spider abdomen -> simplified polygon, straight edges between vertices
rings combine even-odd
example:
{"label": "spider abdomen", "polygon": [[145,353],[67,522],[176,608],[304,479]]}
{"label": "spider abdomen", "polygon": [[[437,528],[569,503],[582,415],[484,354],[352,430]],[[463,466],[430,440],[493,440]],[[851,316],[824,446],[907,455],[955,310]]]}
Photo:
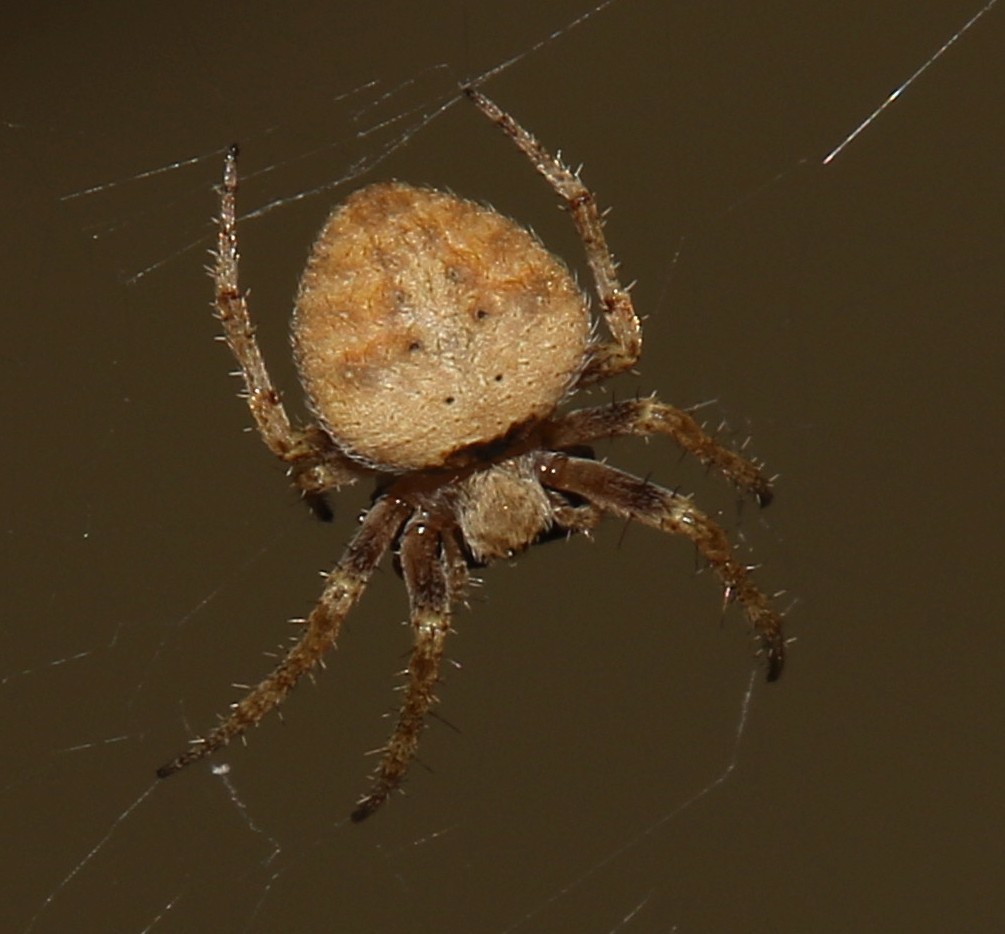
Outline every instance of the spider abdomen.
{"label": "spider abdomen", "polygon": [[563,263],[547,251],[530,232],[488,208],[433,190],[386,182],[357,191],[332,213],[314,246],[300,285],[292,327],[297,364],[311,405],[329,433],[349,456],[371,465],[400,471],[443,466],[458,451],[502,438],[517,426],[547,417],[569,390],[583,366],[590,330],[588,305]]}

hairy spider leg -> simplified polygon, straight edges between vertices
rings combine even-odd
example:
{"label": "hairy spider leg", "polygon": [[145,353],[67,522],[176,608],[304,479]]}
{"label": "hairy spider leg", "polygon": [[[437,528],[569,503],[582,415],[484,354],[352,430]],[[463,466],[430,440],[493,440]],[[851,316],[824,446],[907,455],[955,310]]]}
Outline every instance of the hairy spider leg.
{"label": "hairy spider leg", "polygon": [[374,775],[371,791],[359,800],[351,815],[352,820],[358,822],[372,814],[401,784],[415,756],[427,713],[437,700],[435,693],[444,646],[451,622],[451,598],[461,583],[453,577],[460,570],[455,560],[459,553],[444,546],[447,539],[454,540],[448,531],[445,537],[425,514],[416,514],[409,522],[402,536],[399,558],[410,604],[410,621],[414,636],[414,645],[409,662],[404,697],[393,733],[381,751],[382,759]]}
{"label": "hairy spider leg", "polygon": [[767,506],[773,498],[772,484],[758,465],[720,444],[708,435],[688,413],[652,397],[616,402],[602,406],[576,410],[557,416],[549,427],[548,447],[560,449],[604,438],[658,434],[667,436],[706,466],[716,468],[740,489],[753,495],[761,507]]}
{"label": "hairy spider leg", "polygon": [[[223,328],[225,340],[239,366],[245,385],[244,395],[262,440],[273,454],[290,464],[294,481],[306,495],[352,483],[362,473],[336,450],[330,438],[318,428],[301,429],[293,427],[277,390],[271,380],[256,340],[245,295],[239,286],[236,220],[237,165],[238,147],[234,145],[227,150],[220,192],[216,261],[213,271],[215,290],[214,308]],[[308,502],[319,515],[324,513],[315,496]]]}
{"label": "hairy spider leg", "polygon": [[554,453],[542,453],[536,458],[542,484],[549,488],[578,495],[610,514],[634,520],[662,531],[685,536],[692,541],[699,553],[717,573],[724,586],[726,598],[740,603],[759,641],[767,662],[767,681],[775,681],[780,675],[784,664],[785,648],[781,617],[771,608],[769,599],[751,580],[749,568],[738,561],[724,531],[685,497],[601,463]]}
{"label": "hairy spider leg", "polygon": [[203,737],[194,739],[188,749],[157,770],[157,776],[164,778],[203,758],[259,723],[266,714],[282,702],[301,678],[317,665],[326,651],[335,645],[344,619],[363,591],[370,577],[413,510],[412,505],[392,495],[377,500],[365,517],[338,564],[329,574],[319,601],[304,623],[303,633],[272,672],[232,707],[230,712],[217,727]]}
{"label": "hairy spider leg", "polygon": [[465,87],[464,92],[483,113],[504,132],[527,157],[566,205],[582,242],[606,323],[613,340],[596,342],[590,347],[590,359],[576,382],[577,387],[593,384],[630,369],[637,363],[641,352],[642,340],[641,327],[628,291],[620,283],[614,261],[603,232],[603,222],[593,194],[562,161],[549,153],[536,138],[491,100],[473,87]]}

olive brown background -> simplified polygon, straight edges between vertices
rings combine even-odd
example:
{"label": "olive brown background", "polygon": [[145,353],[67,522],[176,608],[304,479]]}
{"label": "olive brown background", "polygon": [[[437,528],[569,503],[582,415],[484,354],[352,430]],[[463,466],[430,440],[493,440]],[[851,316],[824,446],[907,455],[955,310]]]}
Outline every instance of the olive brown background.
{"label": "olive brown background", "polygon": [[[778,685],[764,685],[739,612],[721,613],[719,587],[685,543],[611,521],[590,541],[551,544],[486,572],[448,647],[454,660],[406,794],[360,827],[345,820],[384,734],[408,643],[402,586],[389,568],[378,574],[323,673],[240,746],[221,754],[227,776],[201,766],[153,788],[153,771],[269,664],[261,654],[287,636],[283,620],[307,612],[369,493],[360,487],[337,498],[334,527],[312,521],[253,432],[210,313],[206,260],[222,146],[241,141],[244,212],[329,183],[333,186],[241,224],[243,275],[271,371],[300,411],[284,330],[298,272],[329,206],[357,185],[389,176],[454,189],[530,224],[583,274],[577,241],[544,184],[494,129],[461,101],[422,122],[458,81],[520,53],[586,10],[585,3],[455,3],[42,4],[5,14],[0,64],[3,332],[2,827],[6,855],[0,927],[13,931],[918,931],[999,929],[1005,913],[1002,867],[1002,446],[1005,9],[995,8],[829,167],[821,159],[979,7],[970,2],[689,4],[620,0],[489,80],[485,90],[573,163],[612,211],[607,232],[646,325],[641,372],[588,398],[653,391],[680,406],[695,405],[779,473],[776,504],[759,513],[664,442],[622,441],[599,449],[613,463],[687,492],[720,517],[789,615],[791,664]],[[68,201],[61,197],[108,181],[117,184]],[[199,161],[141,178],[134,176],[197,156]],[[744,695],[758,674],[739,740]]]}

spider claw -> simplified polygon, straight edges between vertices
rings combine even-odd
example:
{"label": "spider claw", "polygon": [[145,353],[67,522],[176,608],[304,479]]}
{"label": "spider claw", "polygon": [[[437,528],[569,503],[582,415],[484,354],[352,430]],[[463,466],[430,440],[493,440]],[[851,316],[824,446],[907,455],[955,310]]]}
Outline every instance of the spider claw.
{"label": "spider claw", "polygon": [[778,680],[782,672],[785,661],[785,644],[783,640],[773,640],[765,645],[765,652],[767,660],[767,675],[766,679],[769,683]]}
{"label": "spider claw", "polygon": [[374,800],[373,796],[364,796],[358,803],[350,815],[350,820],[354,823],[359,823],[375,812],[382,802],[382,800]]}

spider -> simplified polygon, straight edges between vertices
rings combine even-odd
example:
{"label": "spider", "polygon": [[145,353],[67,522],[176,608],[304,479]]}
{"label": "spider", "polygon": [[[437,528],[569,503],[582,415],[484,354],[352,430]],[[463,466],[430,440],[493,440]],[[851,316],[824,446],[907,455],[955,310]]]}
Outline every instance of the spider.
{"label": "spider", "polygon": [[332,518],[323,496],[365,476],[376,479],[374,498],[338,564],[328,574],[320,599],[282,660],[211,730],[157,771],[164,778],[223,747],[276,708],[336,641],[342,624],[388,550],[406,586],[414,641],[400,713],[367,791],[350,815],[355,822],[368,817],[400,787],[412,760],[435,693],[453,605],[463,597],[471,570],[513,556],[540,541],[593,529],[605,513],[687,537],[722,580],[725,603],[740,603],[766,657],[768,681],[781,675],[785,650],[781,619],[734,553],[724,531],[687,498],[594,459],[591,442],[619,436],[665,435],[764,505],[772,499],[772,485],[759,466],[717,443],[686,413],[651,396],[560,413],[559,405],[574,392],[633,368],[641,353],[641,327],[628,292],[619,282],[594,196],[564,163],[478,89],[467,87],[462,92],[518,147],[565,204],[584,246],[607,336],[592,323],[590,304],[565,265],[526,229],[487,207],[438,191],[397,182],[371,184],[333,210],[312,249],[299,286],[291,327],[296,365],[315,423],[294,427],[264,365],[238,275],[236,225],[237,147],[230,147],[224,162],[215,268],[215,311],[245,383],[247,403],[263,441],[288,467],[292,481],[319,517]]}

